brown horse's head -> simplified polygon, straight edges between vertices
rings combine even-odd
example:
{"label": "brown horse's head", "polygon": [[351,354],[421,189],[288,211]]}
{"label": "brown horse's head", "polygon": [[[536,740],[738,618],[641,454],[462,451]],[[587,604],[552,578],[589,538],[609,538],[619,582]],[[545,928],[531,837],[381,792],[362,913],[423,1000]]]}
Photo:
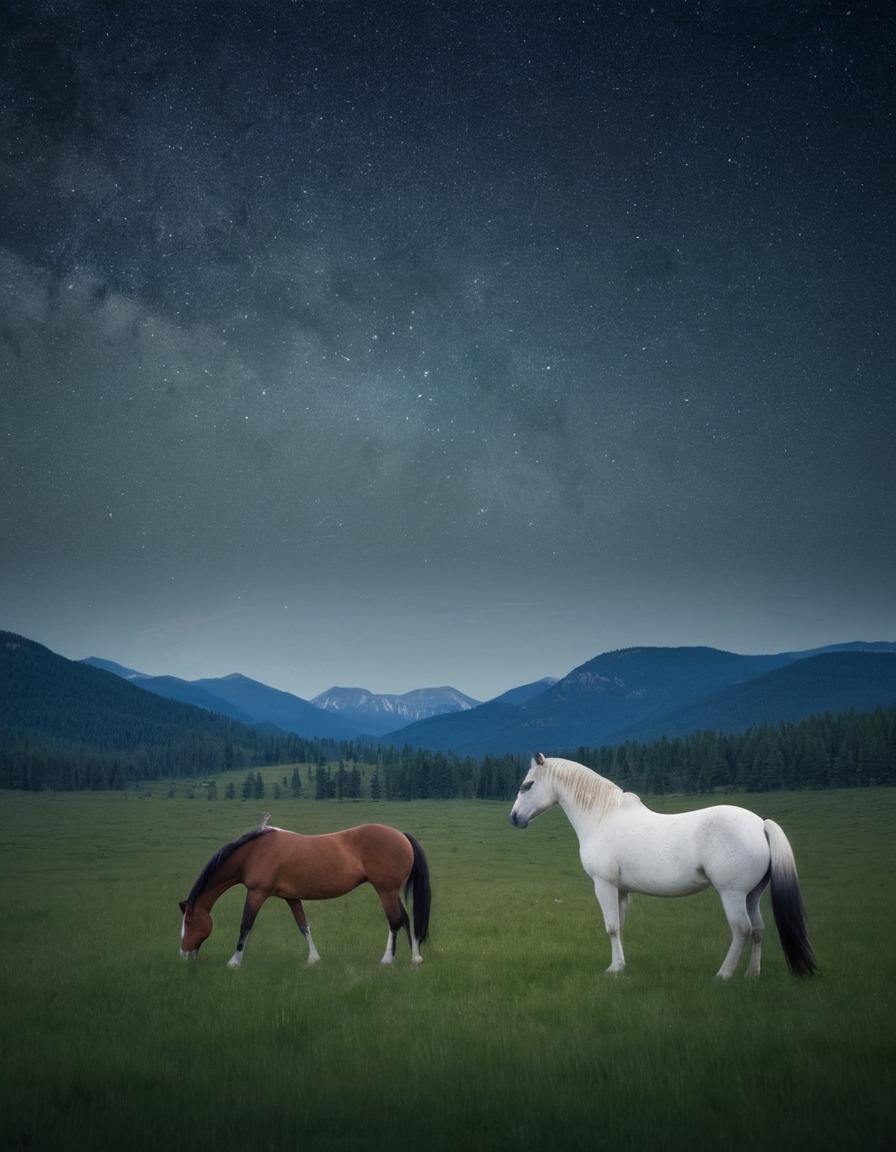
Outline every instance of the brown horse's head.
{"label": "brown horse's head", "polygon": [[181,935],[181,955],[186,959],[195,958],[202,943],[210,935],[213,925],[212,917],[206,909],[196,906],[185,901],[181,901],[179,905],[183,914],[183,921]]}

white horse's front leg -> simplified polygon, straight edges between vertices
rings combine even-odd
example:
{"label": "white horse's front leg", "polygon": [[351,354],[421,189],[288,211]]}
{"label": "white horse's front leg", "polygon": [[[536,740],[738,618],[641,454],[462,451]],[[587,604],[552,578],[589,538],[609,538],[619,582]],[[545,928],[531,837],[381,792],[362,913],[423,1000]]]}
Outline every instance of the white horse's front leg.
{"label": "white horse's front leg", "polygon": [[621,935],[624,929],[626,918],[630,903],[630,893],[620,894],[619,901],[619,930]]}
{"label": "white horse's front leg", "polygon": [[611,946],[611,965],[605,970],[609,974],[615,974],[624,970],[625,962],[622,941],[622,927],[624,916],[628,906],[628,896],[620,898],[618,888],[606,881],[597,878],[594,883],[596,897],[603,914],[605,927]]}

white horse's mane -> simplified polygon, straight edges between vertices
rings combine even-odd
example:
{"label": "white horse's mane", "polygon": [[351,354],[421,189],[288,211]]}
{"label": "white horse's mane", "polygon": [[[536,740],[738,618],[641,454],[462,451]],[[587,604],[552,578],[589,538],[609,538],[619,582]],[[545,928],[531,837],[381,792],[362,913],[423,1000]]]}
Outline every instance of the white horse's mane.
{"label": "white horse's mane", "polygon": [[576,762],[560,758],[545,758],[542,766],[543,770],[554,782],[563,787],[568,801],[584,811],[592,813],[598,823],[609,813],[621,805],[626,794],[619,786],[583,765]]}

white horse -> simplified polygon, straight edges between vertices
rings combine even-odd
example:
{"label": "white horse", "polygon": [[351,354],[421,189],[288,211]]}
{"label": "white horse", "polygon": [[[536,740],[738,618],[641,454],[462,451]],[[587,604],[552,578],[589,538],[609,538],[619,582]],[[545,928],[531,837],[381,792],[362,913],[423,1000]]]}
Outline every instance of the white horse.
{"label": "white horse", "polygon": [[673,815],[658,814],[645,807],[638,797],[576,762],[539,755],[534,758],[510,814],[511,824],[520,828],[557,803],[562,807],[578,836],[582,866],[592,878],[611,945],[612,961],[607,973],[620,973],[625,967],[621,933],[632,892],[668,897],[690,895],[712,886],[718,891],[732,934],[732,943],[717,975],[724,980],[732,977],[748,940],[753,940],[746,976],[759,976],[763,933],[760,899],[770,881],[774,917],[789,969],[796,975],[812,975],[817,967],[812,947],[792,849],[781,827],[743,808],[724,805]]}

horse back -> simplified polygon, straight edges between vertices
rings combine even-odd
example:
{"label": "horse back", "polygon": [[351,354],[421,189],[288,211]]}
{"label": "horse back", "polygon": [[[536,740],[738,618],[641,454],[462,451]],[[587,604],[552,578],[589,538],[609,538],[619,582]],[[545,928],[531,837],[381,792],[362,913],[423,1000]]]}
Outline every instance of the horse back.
{"label": "horse back", "polygon": [[413,848],[403,833],[383,825],[367,824],[334,833],[307,835],[278,828],[259,840],[251,857],[246,859],[243,883],[249,888],[263,889],[288,899],[328,899],[341,895],[368,881],[376,887],[400,887],[410,873],[413,863]]}

